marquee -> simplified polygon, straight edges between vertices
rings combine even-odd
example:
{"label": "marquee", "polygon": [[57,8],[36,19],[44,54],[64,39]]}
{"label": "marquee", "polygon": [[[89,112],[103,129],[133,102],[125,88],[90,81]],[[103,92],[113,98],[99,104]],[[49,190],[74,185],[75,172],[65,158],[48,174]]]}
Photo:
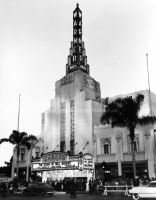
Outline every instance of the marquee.
{"label": "marquee", "polygon": [[93,156],[92,155],[87,153],[88,154],[79,153],[78,155],[74,156],[69,156],[68,154],[61,152],[50,152],[48,153],[43,155],[40,161],[41,162],[32,162],[32,171],[47,171],[66,170],[77,170],[81,171],[86,170],[93,170],[94,168]]}

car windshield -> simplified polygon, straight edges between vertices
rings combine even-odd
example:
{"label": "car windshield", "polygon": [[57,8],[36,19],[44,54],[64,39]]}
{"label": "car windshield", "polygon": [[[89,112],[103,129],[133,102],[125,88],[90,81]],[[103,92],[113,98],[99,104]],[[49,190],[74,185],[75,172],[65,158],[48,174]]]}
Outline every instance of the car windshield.
{"label": "car windshield", "polygon": [[35,183],[39,186],[50,186],[46,183]]}
{"label": "car windshield", "polygon": [[34,184],[29,184],[29,187],[36,187],[38,185]]}
{"label": "car windshield", "polygon": [[156,187],[156,182],[153,182],[149,183],[150,184],[146,187]]}

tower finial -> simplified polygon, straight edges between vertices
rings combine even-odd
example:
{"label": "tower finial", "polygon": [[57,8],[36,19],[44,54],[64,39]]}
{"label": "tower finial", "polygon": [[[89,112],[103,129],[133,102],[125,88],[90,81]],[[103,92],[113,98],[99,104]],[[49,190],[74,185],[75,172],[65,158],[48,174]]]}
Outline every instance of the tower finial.
{"label": "tower finial", "polygon": [[79,8],[79,4],[77,2],[77,8]]}

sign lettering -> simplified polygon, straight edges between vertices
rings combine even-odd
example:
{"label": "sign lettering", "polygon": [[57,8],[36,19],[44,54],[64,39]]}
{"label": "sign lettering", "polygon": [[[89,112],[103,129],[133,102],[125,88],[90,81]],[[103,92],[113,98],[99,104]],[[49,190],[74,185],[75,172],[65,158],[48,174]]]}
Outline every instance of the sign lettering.
{"label": "sign lettering", "polygon": [[68,68],[67,69],[68,73],[73,71],[80,70],[84,72],[89,73],[88,67],[89,67],[85,61],[83,51],[84,53],[84,48],[82,38],[82,13],[80,9],[78,3],[77,6],[73,13],[73,41],[72,52],[71,54],[72,58],[70,64],[68,64]]}
{"label": "sign lettering", "polygon": [[75,20],[74,22],[74,26],[77,26],[77,22]]}
{"label": "sign lettering", "polygon": [[76,56],[73,56],[73,62],[76,61]]}
{"label": "sign lettering", "polygon": [[77,12],[74,12],[73,16],[74,14],[74,18],[77,17]]}
{"label": "sign lettering", "polygon": [[74,35],[77,34],[77,29],[74,29]]}
{"label": "sign lettering", "polygon": [[73,42],[74,44],[77,43],[77,38],[73,38]]}
{"label": "sign lettering", "polygon": [[79,10],[79,16],[81,19],[82,16],[81,12]]}
{"label": "sign lettering", "polygon": [[82,29],[79,29],[79,34],[82,34]]}
{"label": "sign lettering", "polygon": [[81,54],[80,56],[80,61],[84,60],[83,59],[83,56]]}

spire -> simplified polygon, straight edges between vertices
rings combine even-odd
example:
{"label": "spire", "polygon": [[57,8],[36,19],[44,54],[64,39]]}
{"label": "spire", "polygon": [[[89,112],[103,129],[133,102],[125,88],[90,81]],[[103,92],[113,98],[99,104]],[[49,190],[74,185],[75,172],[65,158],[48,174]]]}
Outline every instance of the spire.
{"label": "spire", "polygon": [[77,4],[76,8],[73,12],[73,42],[71,43],[70,54],[68,57],[68,63],[66,66],[66,72],[67,74],[74,71],[80,70],[88,74],[89,74],[89,65],[87,65],[87,57],[85,54],[84,42],[82,40],[82,12],[79,7],[79,4]]}

